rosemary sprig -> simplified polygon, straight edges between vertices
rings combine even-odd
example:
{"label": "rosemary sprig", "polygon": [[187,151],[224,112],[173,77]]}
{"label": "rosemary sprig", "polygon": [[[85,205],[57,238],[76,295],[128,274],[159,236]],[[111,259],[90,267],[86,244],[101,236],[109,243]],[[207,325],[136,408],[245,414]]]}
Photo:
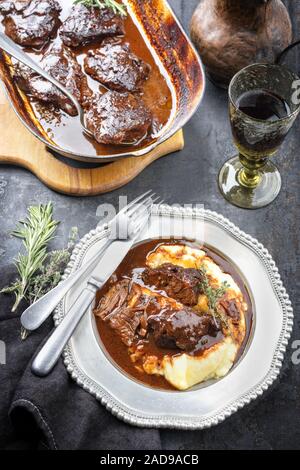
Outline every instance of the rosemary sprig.
{"label": "rosemary sprig", "polygon": [[25,249],[25,253],[20,253],[15,260],[15,264],[18,272],[18,279],[10,286],[1,290],[1,293],[15,293],[15,302],[12,308],[12,313],[16,310],[22,299],[26,297],[28,288],[35,275],[41,268],[47,256],[47,245],[54,236],[58,223],[53,218],[53,205],[50,203],[46,205],[31,206],[28,210],[28,215],[26,220],[20,222],[16,229],[12,233],[12,235],[22,240]]}
{"label": "rosemary sprig", "polygon": [[122,16],[127,16],[127,13],[126,6],[119,3],[118,1],[114,0],[74,0],[74,4],[81,4],[87,7],[97,7],[101,9],[106,8],[110,8],[115,12],[113,13],[118,14]]}

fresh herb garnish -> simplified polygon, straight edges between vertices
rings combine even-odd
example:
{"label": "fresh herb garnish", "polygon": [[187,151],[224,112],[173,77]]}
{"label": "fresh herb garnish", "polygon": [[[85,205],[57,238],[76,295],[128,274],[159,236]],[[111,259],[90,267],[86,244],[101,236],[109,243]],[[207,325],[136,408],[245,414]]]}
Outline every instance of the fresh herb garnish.
{"label": "fresh herb garnish", "polygon": [[15,293],[15,302],[12,308],[12,313],[16,310],[22,299],[26,298],[27,293],[29,286],[35,275],[41,268],[47,256],[47,245],[54,236],[58,223],[53,218],[53,205],[50,203],[46,205],[31,206],[28,210],[28,215],[26,220],[20,222],[16,229],[12,233],[12,235],[22,240],[25,248],[25,253],[19,254],[15,261],[18,273],[18,277],[14,283],[10,286],[1,290],[1,293]]}
{"label": "fresh herb garnish", "polygon": [[110,8],[115,12],[113,13],[118,14],[122,16],[127,16],[127,13],[126,6],[119,3],[118,1],[114,0],[74,0],[74,4],[81,4],[87,7],[97,7],[101,9],[106,8]]}
{"label": "fresh herb garnish", "polygon": [[225,294],[227,289],[229,288],[229,284],[226,281],[222,283],[221,287],[215,288],[210,285],[206,270],[203,266],[200,271],[201,271],[202,277],[201,285],[200,286],[203,292],[207,297],[208,301],[208,306],[210,310],[215,311],[217,307],[217,303],[220,298]]}
{"label": "fresh herb garnish", "polygon": [[209,310],[213,316],[216,323],[217,323],[216,317],[227,327],[227,320],[218,307],[218,302],[223,296],[226,292],[229,287],[230,287],[227,281],[223,282],[220,287],[214,287],[210,285],[207,273],[205,267],[202,267],[200,270],[202,276],[202,280],[200,284],[200,287],[203,293],[207,297],[207,301]]}

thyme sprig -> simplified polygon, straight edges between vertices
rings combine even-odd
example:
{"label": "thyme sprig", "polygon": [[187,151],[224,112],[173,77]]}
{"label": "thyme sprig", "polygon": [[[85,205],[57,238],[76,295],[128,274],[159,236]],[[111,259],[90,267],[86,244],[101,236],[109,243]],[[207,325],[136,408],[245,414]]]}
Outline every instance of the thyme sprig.
{"label": "thyme sprig", "polygon": [[[78,240],[78,231],[77,227],[73,227],[71,230],[67,247],[63,249],[52,251],[48,253],[44,263],[36,274],[32,279],[28,287],[26,295],[26,299],[31,305],[45,295],[51,290],[56,287],[61,280],[64,270],[70,259],[71,253],[75,244]],[[29,333],[27,330],[22,327],[21,330],[21,339],[25,340]]]}
{"label": "thyme sprig", "polygon": [[228,282],[226,281],[223,282],[220,287],[214,287],[210,285],[209,280],[206,269],[203,265],[200,270],[202,276],[202,280],[200,284],[201,289],[203,293],[207,298],[208,306],[209,310],[213,316],[214,320],[217,325],[217,317],[226,328],[227,326],[227,320],[218,307],[218,302],[225,294],[227,290],[230,286]]}
{"label": "thyme sprig", "polygon": [[16,229],[12,233],[12,235],[22,240],[25,249],[25,253],[20,253],[15,260],[15,264],[18,272],[18,277],[14,283],[10,286],[1,290],[1,293],[15,293],[15,302],[12,308],[12,313],[16,310],[22,299],[26,298],[27,290],[35,275],[41,268],[47,256],[47,247],[51,239],[53,239],[58,223],[57,221],[53,220],[53,205],[50,203],[46,205],[31,206],[28,210],[28,214],[26,219],[20,222]]}
{"label": "thyme sprig", "polygon": [[70,259],[71,253],[75,244],[78,240],[78,231],[77,227],[73,227],[69,236],[69,241],[67,247],[63,249],[52,251],[48,253],[44,264],[33,278],[28,288],[26,297],[30,304],[34,303],[51,290],[58,285],[61,280],[64,270]]}
{"label": "thyme sprig", "polygon": [[210,285],[206,270],[203,266],[200,271],[202,275],[201,288],[203,292],[207,297],[208,301],[208,306],[210,310],[215,311],[216,311],[217,305],[218,300],[223,297],[229,287],[230,287],[227,281],[224,281],[220,287],[214,287]]}
{"label": "thyme sprig", "polygon": [[94,7],[102,9],[106,8],[110,8],[115,12],[113,13],[118,14],[122,16],[127,16],[127,13],[126,6],[119,3],[118,1],[114,0],[74,0],[74,4],[81,4],[85,6],[90,8]]}

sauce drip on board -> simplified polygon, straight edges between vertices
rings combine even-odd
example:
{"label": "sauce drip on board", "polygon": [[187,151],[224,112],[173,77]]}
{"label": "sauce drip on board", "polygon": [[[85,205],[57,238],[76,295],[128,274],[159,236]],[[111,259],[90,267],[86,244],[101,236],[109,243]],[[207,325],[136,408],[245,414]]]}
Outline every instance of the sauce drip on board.
{"label": "sauce drip on board", "polygon": [[[148,254],[157,248],[160,244],[184,244],[197,249],[201,248],[216,264],[218,264],[224,273],[230,274],[239,287],[248,306],[246,314],[246,333],[245,338],[237,356],[235,363],[241,358],[249,339],[251,331],[253,318],[253,311],[250,296],[246,286],[240,275],[232,264],[218,253],[207,246],[201,247],[195,243],[186,241],[168,240],[151,240],[137,245],[131,250],[111,277],[103,287],[98,291],[96,299],[96,306],[102,297],[108,292],[112,285],[125,278],[129,278],[139,284],[144,285],[141,276],[142,273],[146,267],[146,258]],[[119,369],[140,382],[154,388],[172,391],[176,390],[164,377],[140,372],[135,366],[130,357],[127,346],[117,337],[115,331],[104,321],[97,317],[95,317],[100,340],[104,349],[108,356]],[[161,358],[165,355],[173,356],[184,352],[180,350],[168,349],[158,347],[150,335],[147,344],[144,343],[144,352]],[[205,346],[205,350],[223,338],[221,332],[215,337],[206,337],[208,341]]]}
{"label": "sauce drip on board", "polygon": [[[67,151],[80,154],[87,154],[91,156],[104,155],[110,155],[118,153],[124,153],[144,147],[156,140],[156,135],[168,122],[172,113],[173,103],[172,93],[167,82],[155,60],[142,35],[128,13],[125,22],[125,36],[119,38],[121,43],[129,43],[133,53],[148,63],[151,67],[150,77],[144,84],[142,90],[142,99],[153,114],[153,132],[137,146],[106,145],[97,143],[94,139],[87,137],[82,130],[79,120],[70,116],[62,111],[42,104],[32,99],[24,98],[31,106],[37,120],[50,140]],[[23,48],[36,62],[40,62],[43,55],[53,43],[61,42],[58,34],[59,24],[56,29],[55,37],[40,50],[32,48]],[[82,65],[87,52],[97,49],[103,41],[99,41],[77,48],[72,48],[80,65]],[[60,19],[61,23],[66,19],[74,0],[59,0],[62,9]],[[94,92],[104,93],[108,90],[97,81],[86,74],[89,86]],[[0,22],[0,30],[4,33],[4,27]]]}

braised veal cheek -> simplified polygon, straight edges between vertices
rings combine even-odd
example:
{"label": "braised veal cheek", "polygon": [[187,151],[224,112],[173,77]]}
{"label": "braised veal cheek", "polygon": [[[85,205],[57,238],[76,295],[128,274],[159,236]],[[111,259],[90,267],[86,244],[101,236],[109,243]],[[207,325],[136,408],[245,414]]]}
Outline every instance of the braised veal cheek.
{"label": "braised veal cheek", "polygon": [[61,38],[65,45],[73,47],[77,47],[101,39],[108,37],[124,35],[125,31],[123,18],[119,15],[116,15],[111,8],[104,9],[87,7],[83,5],[74,5],[72,8],[68,17],[64,22],[61,28],[60,34]]}
{"label": "braised veal cheek", "polygon": [[200,271],[195,269],[187,269],[167,263],[155,269],[147,268],[142,275],[144,282],[148,285],[153,286],[166,292],[168,296],[175,298],[185,305],[192,306],[196,305],[198,301],[198,297],[201,292],[201,287],[202,275]]}
{"label": "braised veal cheek", "polygon": [[89,52],[85,59],[84,63],[85,71],[96,80],[112,90],[123,92],[135,92],[140,90],[144,82],[148,79],[151,69],[151,67],[141,59],[131,52],[129,44],[121,44],[110,42],[104,45],[99,49]]}
{"label": "braised veal cheek", "polygon": [[152,115],[141,98],[129,93],[121,93],[110,91],[101,96],[96,96],[86,115],[87,126],[94,136],[97,142],[107,144],[126,144],[130,143],[135,144],[146,137],[152,123]]}
{"label": "braised veal cheek", "polygon": [[[61,45],[54,45],[50,49],[43,57],[41,63],[41,67],[68,89],[78,100],[84,108],[93,94],[88,86],[86,77],[77,61],[76,57],[71,50]],[[27,67],[18,63],[15,67],[15,78],[19,87],[25,92],[38,100],[47,104],[52,104],[68,113],[69,115],[74,116],[77,114],[76,108],[74,106],[63,93],[60,92],[55,86]]]}
{"label": "braised veal cheek", "polygon": [[39,47],[43,45],[50,39],[58,24],[58,20],[61,9],[59,3],[55,0],[25,0],[21,1],[0,1],[0,13],[4,15],[3,23],[5,27],[5,33],[17,43],[24,46]]}

